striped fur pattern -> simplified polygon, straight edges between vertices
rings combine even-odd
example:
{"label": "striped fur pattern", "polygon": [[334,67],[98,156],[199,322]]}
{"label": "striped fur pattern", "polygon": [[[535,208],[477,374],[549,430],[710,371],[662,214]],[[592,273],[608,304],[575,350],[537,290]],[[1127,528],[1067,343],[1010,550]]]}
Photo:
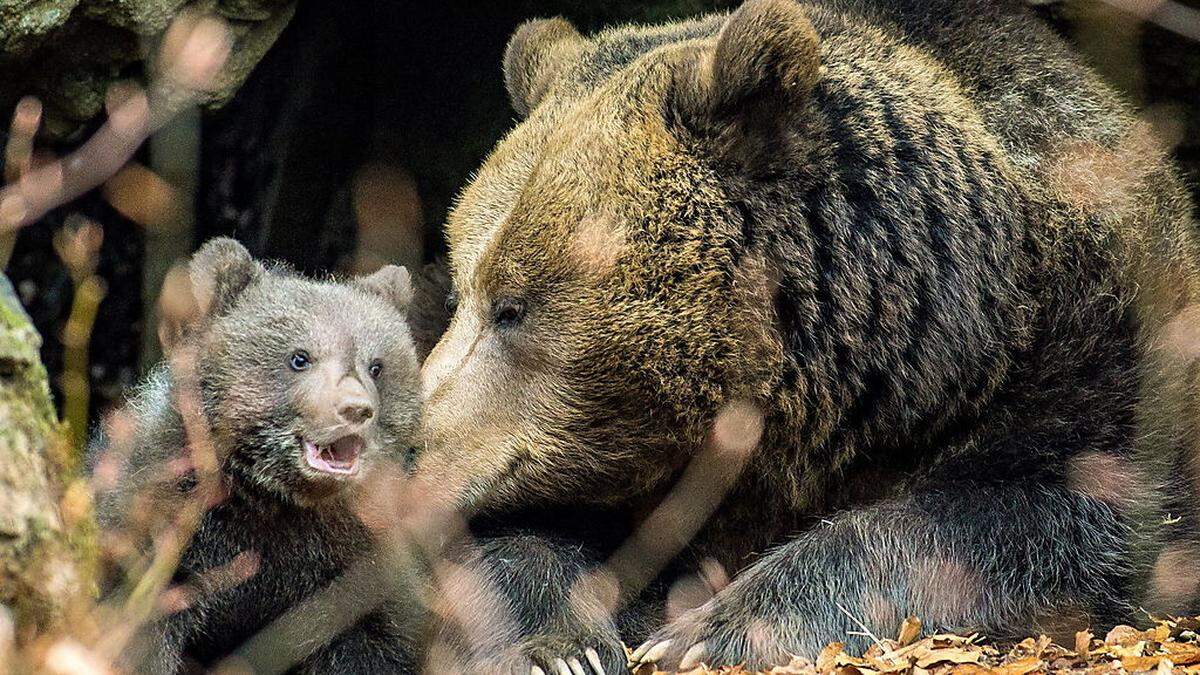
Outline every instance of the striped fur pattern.
{"label": "striped fur pattern", "polygon": [[994,636],[1134,619],[1138,609],[1196,612],[1199,540],[1196,364],[1186,338],[1198,287],[1195,225],[1178,174],[1131,112],[1069,49],[1016,3],[975,0],[753,0],[734,13],[667,25],[619,27],[585,38],[560,20],[527,24],[514,35],[504,66],[516,108],[528,115],[497,147],[465,191],[448,224],[457,311],[423,369],[426,446],[417,473],[443,485],[460,507],[493,514],[570,505],[638,512],[654,502],[709,441],[722,409],[740,401],[761,412],[764,432],[740,479],[679,562],[712,557],[736,575],[731,585],[654,633],[642,655],[671,668],[685,661],[762,666],[815,650],[863,624],[882,635],[911,613],[931,627],[982,631]]}

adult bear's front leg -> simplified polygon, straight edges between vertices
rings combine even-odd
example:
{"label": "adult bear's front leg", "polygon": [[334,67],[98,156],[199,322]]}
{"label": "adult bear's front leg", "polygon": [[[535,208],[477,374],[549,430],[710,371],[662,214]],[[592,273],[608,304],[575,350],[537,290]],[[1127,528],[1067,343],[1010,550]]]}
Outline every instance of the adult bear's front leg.
{"label": "adult bear's front leg", "polygon": [[1034,485],[958,484],[844,513],[768,554],[707,603],[684,614],[655,634],[633,654],[635,663],[652,662],[667,670],[684,669],[699,663],[760,668],[788,662],[793,655],[814,658],[827,642],[842,641],[857,649],[869,644],[863,628],[879,636],[892,635],[906,615],[917,615],[932,630],[976,630],[993,637],[1036,629],[1036,623],[1089,616],[1096,621],[1110,620],[1129,610],[1117,591],[1131,572],[1126,565],[1134,535],[1112,505],[1063,488]]}
{"label": "adult bear's front leg", "polygon": [[452,607],[447,620],[437,627],[433,660],[429,670],[512,675],[611,675],[625,671],[625,651],[616,627],[606,608],[606,603],[585,579],[597,565],[580,544],[524,533],[486,538],[469,548],[445,590],[446,600]]}

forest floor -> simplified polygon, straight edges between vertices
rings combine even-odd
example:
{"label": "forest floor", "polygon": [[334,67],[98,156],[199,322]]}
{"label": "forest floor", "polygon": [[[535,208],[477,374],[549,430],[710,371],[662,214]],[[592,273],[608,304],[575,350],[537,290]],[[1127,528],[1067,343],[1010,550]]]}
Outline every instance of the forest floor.
{"label": "forest floor", "polygon": [[[1101,639],[1086,631],[1077,633],[1073,646],[1060,646],[1045,636],[1026,639],[1017,644],[1002,646],[989,643],[978,636],[936,635],[920,639],[920,623],[913,618],[906,621],[896,639],[879,639],[860,658],[847,654],[840,643],[829,644],[814,663],[798,658],[788,665],[764,671],[763,675],[812,675],[816,674],[855,675],[1024,675],[1032,673],[1076,673],[1085,674],[1116,673],[1200,673],[1200,621],[1199,617],[1158,621],[1154,628],[1144,631],[1128,626],[1117,626]],[[715,670],[698,669],[687,671],[688,675],[752,675],[752,671],[734,667]],[[647,664],[634,671],[634,675],[664,675]]]}

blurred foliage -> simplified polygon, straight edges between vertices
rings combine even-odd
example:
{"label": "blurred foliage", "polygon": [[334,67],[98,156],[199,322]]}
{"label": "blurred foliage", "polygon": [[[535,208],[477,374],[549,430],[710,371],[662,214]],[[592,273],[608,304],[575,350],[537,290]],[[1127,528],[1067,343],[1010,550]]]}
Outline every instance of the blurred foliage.
{"label": "blurred foliage", "polygon": [[[202,114],[193,246],[219,233],[238,237],[258,256],[282,259],[309,273],[349,269],[362,264],[360,182],[364,174],[409,176],[416,189],[396,196],[410,202],[384,215],[413,214],[416,238],[390,237],[423,250],[407,255],[394,249],[374,252],[374,259],[432,259],[446,252],[440,228],[460,188],[516,118],[505,93],[499,61],[514,27],[531,17],[563,15],[587,33],[618,22],[660,22],[735,6],[737,0],[672,0],[632,3],[615,0],[516,0],[488,3],[463,0],[411,3],[347,0],[333,11],[324,3],[300,3],[290,24],[227,107]],[[23,232],[9,272],[45,341],[43,355],[56,386],[62,360],[60,334],[71,305],[72,285],[50,246],[53,233],[74,210],[102,224],[106,231],[99,271],[109,289],[93,339],[91,377],[96,411],[109,407],[137,374],[143,324],[144,232],[112,209],[99,194],[90,194]],[[1069,0],[1040,5],[1037,11],[1136,104],[1146,109],[1196,187],[1200,183],[1200,47],[1196,42],[1096,0]],[[137,159],[153,169],[153,157],[144,150]],[[1200,8],[1200,0],[1185,0],[1184,5]]]}

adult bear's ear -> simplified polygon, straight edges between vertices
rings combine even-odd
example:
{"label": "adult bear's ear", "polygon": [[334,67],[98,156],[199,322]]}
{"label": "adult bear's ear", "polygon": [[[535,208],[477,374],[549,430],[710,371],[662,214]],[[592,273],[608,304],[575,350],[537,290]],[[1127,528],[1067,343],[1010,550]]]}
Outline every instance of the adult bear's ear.
{"label": "adult bear's ear", "polygon": [[804,105],[817,81],[820,68],[818,36],[806,13],[795,0],[749,0],[731,15],[717,37],[715,44],[685,55],[676,70],[667,110],[690,132],[716,140],[719,151],[744,164],[752,165],[778,151],[800,107]]}
{"label": "adult bear's ear", "polygon": [[215,317],[224,314],[247,288],[265,276],[267,270],[255,260],[244,246],[232,238],[218,237],[208,241],[193,256],[189,265],[189,275],[193,292],[201,317]]}
{"label": "adult bear's ear", "polygon": [[504,53],[503,64],[505,82],[513,108],[523,117],[528,116],[541,100],[563,68],[575,60],[582,50],[586,41],[570,22],[561,18],[530,20],[519,26],[509,41]]}
{"label": "adult bear's ear", "polygon": [[364,291],[377,295],[383,298],[401,312],[406,312],[412,303],[413,297],[413,286],[409,272],[404,266],[388,265],[371,274],[354,280],[353,284]]}

